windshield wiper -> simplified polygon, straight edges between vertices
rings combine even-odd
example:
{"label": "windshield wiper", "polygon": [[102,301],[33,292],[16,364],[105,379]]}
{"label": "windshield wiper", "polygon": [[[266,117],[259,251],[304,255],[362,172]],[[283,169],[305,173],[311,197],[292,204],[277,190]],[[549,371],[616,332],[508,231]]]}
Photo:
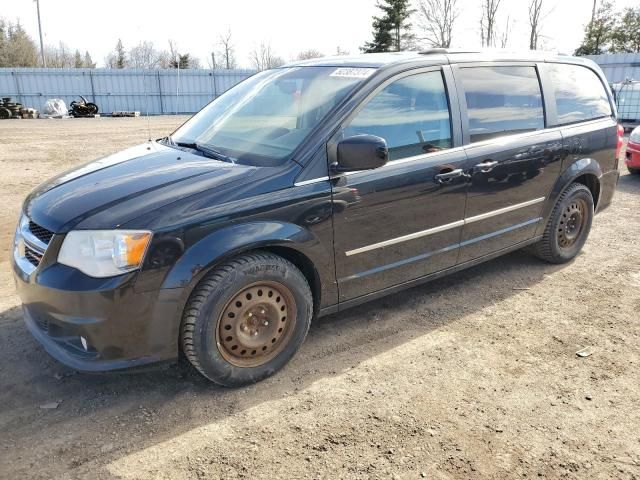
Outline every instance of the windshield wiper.
{"label": "windshield wiper", "polygon": [[169,145],[186,148],[192,149],[198,151],[211,158],[223,161],[234,164],[236,163],[236,159],[226,155],[218,150],[212,147],[202,144],[194,142],[193,143],[181,142],[176,142],[170,137],[166,137],[166,141]]}

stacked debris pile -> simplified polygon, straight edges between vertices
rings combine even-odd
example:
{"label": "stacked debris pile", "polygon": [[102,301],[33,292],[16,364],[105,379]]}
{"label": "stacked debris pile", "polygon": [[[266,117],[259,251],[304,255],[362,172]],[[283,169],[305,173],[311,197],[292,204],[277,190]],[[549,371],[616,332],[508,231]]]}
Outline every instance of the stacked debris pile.
{"label": "stacked debris pile", "polygon": [[36,109],[23,107],[21,103],[13,102],[11,97],[2,97],[2,101],[0,101],[0,119],[8,119],[12,118],[16,119],[23,118],[38,118],[38,112]]}

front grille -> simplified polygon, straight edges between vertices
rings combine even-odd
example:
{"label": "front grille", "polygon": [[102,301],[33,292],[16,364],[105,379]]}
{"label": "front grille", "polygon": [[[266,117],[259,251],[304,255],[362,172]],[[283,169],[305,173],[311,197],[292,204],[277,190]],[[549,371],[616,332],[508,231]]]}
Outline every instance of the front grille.
{"label": "front grille", "polygon": [[49,331],[49,320],[37,319],[36,322],[38,326],[44,333],[48,333]]}
{"label": "front grille", "polygon": [[37,267],[40,263],[42,259],[43,254],[33,249],[26,245],[25,246],[25,253],[24,255],[27,260],[33,265]]}
{"label": "front grille", "polygon": [[54,233],[38,225],[32,221],[29,221],[28,227],[30,232],[37,238],[44,243],[48,245],[52,238]]}

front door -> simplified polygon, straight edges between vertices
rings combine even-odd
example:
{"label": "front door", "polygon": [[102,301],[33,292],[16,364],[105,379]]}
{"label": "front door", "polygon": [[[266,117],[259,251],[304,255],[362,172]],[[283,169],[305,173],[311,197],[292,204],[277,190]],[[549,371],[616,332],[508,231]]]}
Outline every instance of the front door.
{"label": "front door", "polygon": [[458,262],[462,263],[499,251],[530,239],[535,235],[544,203],[560,172],[563,152],[561,135],[558,129],[545,130],[544,105],[536,64],[491,65],[454,68],[461,100],[466,154],[468,159],[465,169],[469,179],[467,206]]}
{"label": "front door", "polygon": [[465,208],[466,184],[462,169],[466,161],[458,123],[453,121],[448,104],[456,105],[454,90],[448,96],[444,78],[450,78],[450,70],[437,68],[416,73],[406,73],[380,86],[344,124],[338,139],[360,134],[370,134],[385,138],[389,148],[389,163],[382,168],[337,176],[332,179],[334,206],[334,233],[335,261],[340,300],[345,301],[380,290],[453,266],[456,262]]}

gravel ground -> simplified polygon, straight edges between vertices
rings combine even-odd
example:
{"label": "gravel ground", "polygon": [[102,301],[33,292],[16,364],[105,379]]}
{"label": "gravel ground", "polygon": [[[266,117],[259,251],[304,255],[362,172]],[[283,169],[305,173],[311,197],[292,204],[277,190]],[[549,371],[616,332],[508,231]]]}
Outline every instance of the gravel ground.
{"label": "gravel ground", "polygon": [[[53,361],[25,330],[8,263],[13,230],[23,198],[37,184],[57,172],[148,139],[147,122],[144,118],[120,119],[1,121],[0,125],[0,251],[0,478],[112,478],[137,479],[254,478],[570,478],[640,478],[640,248],[640,177],[622,174],[613,206],[598,216],[583,254],[566,266],[549,266],[520,251],[457,274],[315,322],[301,351],[283,371],[258,385],[233,390],[214,387],[191,371],[170,367],[133,374],[88,375],[74,372]],[[163,136],[185,119],[177,117],[155,117],[150,119],[152,136]],[[594,353],[581,359],[575,352],[590,346]]]}

